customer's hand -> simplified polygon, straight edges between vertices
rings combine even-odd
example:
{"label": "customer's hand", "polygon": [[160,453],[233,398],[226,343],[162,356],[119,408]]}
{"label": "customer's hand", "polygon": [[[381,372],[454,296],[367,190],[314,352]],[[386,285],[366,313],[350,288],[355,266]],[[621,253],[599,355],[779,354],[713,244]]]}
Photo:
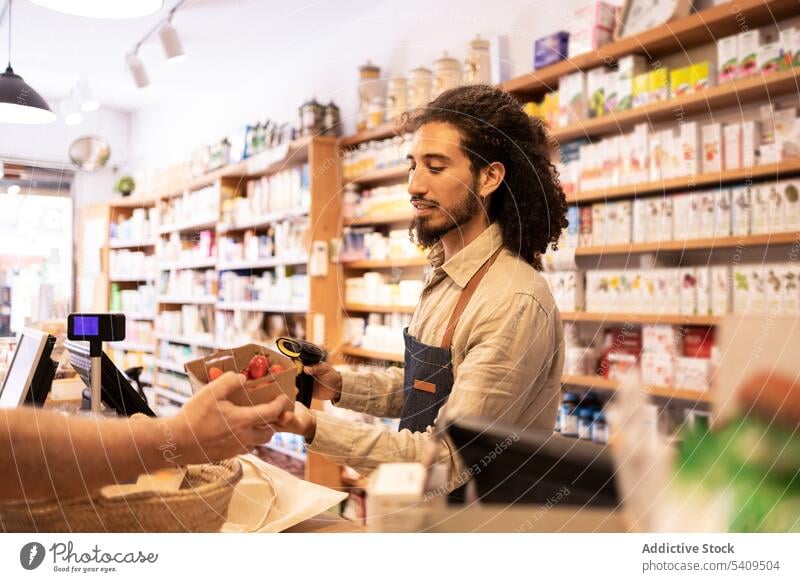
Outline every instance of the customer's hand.
{"label": "customer's hand", "polygon": [[300,403],[295,401],[293,412],[284,412],[276,423],[272,425],[276,432],[288,432],[300,435],[304,437],[308,444],[312,442],[316,432],[316,419],[314,411],[310,410]]}
{"label": "customer's hand", "polygon": [[331,400],[337,398],[341,392],[342,386],[342,375],[337,371],[328,363],[322,362],[312,366],[305,366],[303,371],[314,377],[315,381],[313,387],[313,396],[318,399],[323,400]]}
{"label": "customer's hand", "polygon": [[268,442],[275,432],[268,424],[277,421],[282,414],[291,414],[292,408],[290,400],[282,395],[269,403],[242,407],[227,400],[244,382],[243,376],[228,372],[199,391],[183,406],[179,414],[166,420],[169,431],[165,431],[165,450],[173,449],[173,461],[181,464],[198,463],[225,459],[249,451],[255,446]]}

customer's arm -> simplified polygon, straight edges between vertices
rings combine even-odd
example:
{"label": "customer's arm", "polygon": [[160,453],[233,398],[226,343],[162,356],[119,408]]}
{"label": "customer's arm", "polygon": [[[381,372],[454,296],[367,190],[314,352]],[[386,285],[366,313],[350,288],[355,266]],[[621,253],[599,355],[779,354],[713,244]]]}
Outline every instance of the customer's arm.
{"label": "customer's arm", "polygon": [[[533,414],[525,414],[526,418],[534,418],[532,426],[553,428],[555,403],[558,397],[561,361],[553,361],[559,353],[553,319],[530,294],[516,294],[510,305],[489,314],[471,330],[468,351],[459,366],[450,398],[439,414],[449,419],[471,416],[514,422],[521,418],[526,403],[533,402],[539,409]],[[302,431],[310,442],[309,449],[323,454],[337,462],[351,466],[365,474],[384,462],[422,461],[424,445],[430,437],[430,432],[414,433],[408,430],[392,432],[382,427],[348,422],[320,411],[311,412],[296,407],[296,423],[291,430]],[[450,461],[452,453],[449,443],[440,444],[437,454],[439,459]],[[540,391],[534,399],[530,397],[530,390]],[[454,465],[453,477],[462,471]]]}
{"label": "customer's arm", "polygon": [[208,385],[185,404],[178,415],[168,418],[97,419],[65,416],[54,412],[24,408],[0,410],[0,472],[3,476],[0,499],[63,497],[85,494],[107,484],[127,481],[142,473],[172,466],[219,460],[235,456],[269,440],[273,432],[266,424],[274,421],[291,406],[287,398],[281,397],[268,404],[250,407],[238,407],[226,399],[241,385],[241,377],[229,372]]}

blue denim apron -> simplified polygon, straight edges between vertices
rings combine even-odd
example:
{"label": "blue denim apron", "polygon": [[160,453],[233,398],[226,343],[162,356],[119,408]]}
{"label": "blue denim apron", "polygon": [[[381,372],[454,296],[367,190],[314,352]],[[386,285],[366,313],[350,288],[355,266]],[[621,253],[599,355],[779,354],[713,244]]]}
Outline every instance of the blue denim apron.
{"label": "blue denim apron", "polygon": [[484,263],[472,277],[462,291],[444,334],[442,345],[438,347],[424,344],[408,333],[408,328],[404,329],[405,352],[404,357],[405,370],[404,383],[404,403],[399,430],[408,429],[414,432],[425,432],[429,426],[433,425],[440,409],[447,400],[453,388],[454,380],[452,368],[451,345],[456,325],[480,282],[503,248],[501,245]]}

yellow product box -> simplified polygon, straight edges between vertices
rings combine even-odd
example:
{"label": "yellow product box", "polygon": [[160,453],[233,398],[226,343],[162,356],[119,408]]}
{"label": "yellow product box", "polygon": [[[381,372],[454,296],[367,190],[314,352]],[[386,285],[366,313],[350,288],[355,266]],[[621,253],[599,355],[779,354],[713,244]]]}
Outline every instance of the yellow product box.
{"label": "yellow product box", "polygon": [[668,68],[662,67],[654,70],[649,73],[649,90],[650,96],[649,98],[651,102],[668,99],[670,95],[670,80]]}
{"label": "yellow product box", "polygon": [[693,86],[691,82],[691,67],[684,67],[670,71],[670,92],[673,97],[689,94],[693,91]]}
{"label": "yellow product box", "polygon": [[633,77],[632,86],[632,95],[633,107],[639,107],[645,105],[650,102],[650,73],[642,73]]}
{"label": "yellow product box", "polygon": [[714,85],[714,71],[712,70],[708,61],[702,61],[689,67],[689,81],[692,93],[693,92],[701,91]]}

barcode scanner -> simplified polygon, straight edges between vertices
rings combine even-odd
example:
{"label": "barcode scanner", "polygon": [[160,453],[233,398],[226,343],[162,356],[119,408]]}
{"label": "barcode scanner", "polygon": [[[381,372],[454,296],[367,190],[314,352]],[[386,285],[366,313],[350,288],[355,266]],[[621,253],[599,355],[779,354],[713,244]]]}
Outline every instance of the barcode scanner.
{"label": "barcode scanner", "polygon": [[276,343],[277,347],[280,352],[294,361],[296,365],[299,363],[300,372],[296,378],[296,386],[298,390],[297,400],[310,409],[313,391],[314,377],[304,372],[301,367],[314,365],[324,361],[327,357],[327,353],[324,349],[317,345],[307,341],[284,337],[280,337]]}

